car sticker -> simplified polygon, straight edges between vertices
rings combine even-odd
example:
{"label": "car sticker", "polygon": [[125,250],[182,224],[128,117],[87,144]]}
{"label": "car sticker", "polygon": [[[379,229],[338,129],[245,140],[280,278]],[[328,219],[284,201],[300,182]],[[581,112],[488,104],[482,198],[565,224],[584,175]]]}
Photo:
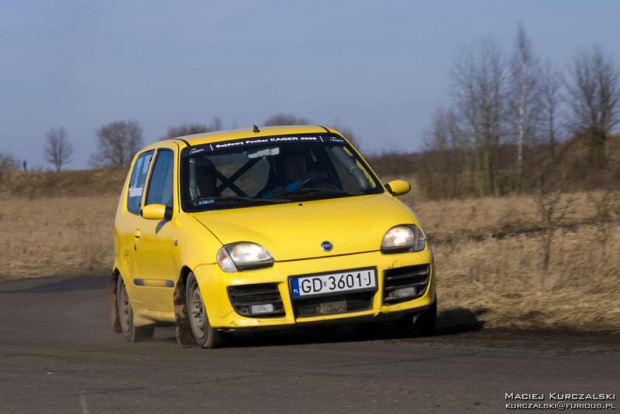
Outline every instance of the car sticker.
{"label": "car sticker", "polygon": [[143,192],[143,187],[137,187],[135,188],[130,188],[129,191],[129,197],[141,197]]}
{"label": "car sticker", "polygon": [[[228,141],[214,143],[203,146],[193,148],[190,150],[188,155],[193,155],[197,153],[205,151],[213,152],[230,148],[251,146],[282,143],[307,142],[319,142],[323,143],[327,141],[321,136],[275,136],[273,137],[262,137],[245,139]],[[334,139],[332,136],[331,142],[344,143],[344,141],[339,139]]]}

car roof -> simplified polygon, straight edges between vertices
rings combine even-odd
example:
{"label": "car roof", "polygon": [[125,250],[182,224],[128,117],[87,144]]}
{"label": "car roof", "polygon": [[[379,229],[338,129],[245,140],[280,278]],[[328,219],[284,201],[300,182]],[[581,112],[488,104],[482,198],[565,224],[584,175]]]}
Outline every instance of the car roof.
{"label": "car roof", "polygon": [[243,129],[219,131],[214,132],[189,135],[172,138],[166,141],[183,141],[192,146],[200,145],[225,141],[231,141],[244,139],[278,135],[304,134],[327,133],[338,133],[334,130],[320,126],[302,125],[295,125],[292,126],[258,127],[258,132],[254,129]]}

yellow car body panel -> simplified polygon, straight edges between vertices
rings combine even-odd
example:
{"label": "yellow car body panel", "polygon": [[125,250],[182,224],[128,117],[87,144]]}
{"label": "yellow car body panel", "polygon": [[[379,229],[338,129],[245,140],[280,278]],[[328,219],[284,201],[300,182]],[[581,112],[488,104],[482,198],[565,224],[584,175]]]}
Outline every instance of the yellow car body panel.
{"label": "yellow car body panel", "polygon": [[[133,161],[118,204],[115,222],[115,273],[124,280],[134,313],[134,324],[139,325],[175,321],[174,293],[179,281],[190,271],[194,273],[203,296],[211,327],[228,330],[259,329],[361,319],[372,319],[426,309],[435,302],[435,289],[433,256],[428,242],[417,252],[386,253],[381,251],[382,238],[391,227],[402,225],[421,227],[415,213],[381,186],[378,193],[372,194],[196,212],[183,211],[181,199],[181,151],[202,145],[232,146],[249,138],[328,133],[338,135],[337,131],[320,127],[295,126],[291,127],[263,128],[258,132],[243,130],[202,134],[154,143],[140,151]],[[369,308],[364,310],[307,316],[297,316],[291,292],[291,277],[360,269],[375,268],[377,286]],[[163,220],[149,220],[128,209],[128,197],[139,197],[142,207],[148,195],[154,162],[162,151],[172,152],[174,161],[170,217]],[[274,283],[280,295],[285,315],[272,317],[244,316],[238,313],[230,300],[229,287]],[[252,242],[263,246],[273,256],[273,266],[225,273],[215,259],[222,246],[237,242]],[[387,270],[428,265],[428,282],[422,293],[414,299],[393,304],[385,303],[385,274]],[[132,174],[143,154],[152,154],[142,186],[132,188]],[[325,252],[320,245],[327,240],[334,248]],[[367,174],[375,174],[366,164]],[[353,149],[359,160],[364,159]]]}
{"label": "yellow car body panel", "polygon": [[[380,250],[381,241],[386,231],[395,224],[412,223],[412,215],[402,204],[394,202],[391,195],[381,194],[304,202],[225,210],[221,211],[197,213],[196,218],[215,233],[223,244],[227,244],[239,241],[252,241],[266,247],[278,262],[291,260],[342,255]],[[364,228],[364,237],[352,237],[351,228],[357,225]],[[328,238],[334,247],[330,252],[324,252],[319,246]],[[372,214],[380,210],[381,214]]]}

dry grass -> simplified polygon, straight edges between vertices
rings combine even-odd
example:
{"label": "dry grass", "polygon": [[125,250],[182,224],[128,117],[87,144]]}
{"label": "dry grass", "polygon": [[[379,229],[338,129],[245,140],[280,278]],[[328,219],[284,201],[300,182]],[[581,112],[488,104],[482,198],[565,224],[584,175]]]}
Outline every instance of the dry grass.
{"label": "dry grass", "polygon": [[[604,221],[595,201],[603,198],[601,193],[564,195],[559,205],[566,213],[557,229],[551,230],[552,243],[549,268],[544,270],[542,248],[546,230],[537,205],[536,197],[519,197],[442,201],[427,201],[416,199],[416,191],[404,199],[415,207],[433,238],[437,269],[440,310],[467,308],[489,327],[549,328],[591,330],[620,331],[620,224],[617,208],[618,197],[613,198]],[[110,271],[113,259],[113,220],[117,202],[117,191],[100,191],[101,195],[78,197],[51,197],[44,193],[31,198],[11,196],[0,201],[0,277],[9,278],[85,274],[104,274]],[[115,186],[120,188],[122,177]]]}
{"label": "dry grass", "polygon": [[[603,255],[597,228],[593,226],[584,226],[574,230],[557,230],[549,269],[544,272],[541,235],[522,235],[501,239],[489,238],[482,241],[465,240],[457,243],[440,243],[435,247],[438,276],[438,293],[443,309],[463,307],[478,315],[480,320],[490,327],[550,328],[567,329],[620,331],[620,255],[607,253]],[[613,227],[613,235],[608,242],[608,252],[620,252],[620,225]]]}
{"label": "dry grass", "polygon": [[[420,215],[433,239],[438,275],[438,293],[443,309],[463,307],[478,315],[478,319],[490,327],[540,328],[620,331],[620,239],[619,194],[592,193],[564,194],[556,204],[563,215],[554,229],[547,228],[539,210],[540,198],[532,196],[441,201],[422,201],[408,200]],[[549,268],[545,269],[543,254],[547,232],[552,239]],[[601,214],[600,203],[605,198],[609,203],[605,213]]]}
{"label": "dry grass", "polygon": [[0,175],[0,199],[25,198],[79,197],[109,195],[118,195],[128,171],[128,167],[117,167],[104,169],[63,171],[59,173],[51,171],[39,172],[6,171]]}
{"label": "dry grass", "polygon": [[0,177],[0,278],[34,277],[60,275],[109,274],[113,260],[113,221],[119,194],[127,172],[126,166],[120,168],[55,172],[36,172],[6,171]]}
{"label": "dry grass", "polygon": [[[410,193],[404,197],[404,201],[413,206],[425,225],[437,240],[446,241],[468,238],[478,239],[490,236],[499,236],[517,233],[540,231],[544,224],[538,210],[538,199],[534,196],[515,196],[499,198],[486,198],[455,200],[431,201],[419,201]],[[559,203],[559,208],[565,208],[567,213],[561,224],[566,227],[597,223],[598,218],[596,209],[587,193],[572,193],[563,195]],[[599,193],[592,193],[596,198]]]}
{"label": "dry grass", "polygon": [[18,199],[0,200],[0,278],[32,277],[58,275],[97,274],[110,273],[113,259],[113,222],[118,196]]}

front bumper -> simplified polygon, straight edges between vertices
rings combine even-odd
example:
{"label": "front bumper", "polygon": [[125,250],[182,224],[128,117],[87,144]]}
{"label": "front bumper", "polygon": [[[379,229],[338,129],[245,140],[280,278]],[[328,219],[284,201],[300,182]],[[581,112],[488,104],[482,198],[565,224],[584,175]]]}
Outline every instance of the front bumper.
{"label": "front bumper", "polygon": [[[429,307],[435,300],[435,277],[431,254],[428,249],[415,253],[384,254],[380,252],[372,252],[341,256],[281,262],[274,263],[273,267],[245,271],[234,273],[226,273],[216,264],[198,266],[194,271],[205,301],[210,323],[214,328],[232,330],[248,330],[294,326],[353,320],[381,320],[395,318],[404,313],[419,312]],[[309,316],[300,314],[299,306],[293,302],[289,280],[291,276],[310,275],[366,267],[375,267],[377,276],[377,291],[373,294],[368,295],[369,302],[365,309]],[[281,301],[282,312],[280,316],[259,317],[243,316],[235,310],[229,295],[229,287],[239,287],[248,285],[270,285],[278,290]],[[423,267],[428,265],[428,277],[424,293],[415,299],[394,303],[386,299],[386,275],[392,274],[399,269],[415,266]]]}

